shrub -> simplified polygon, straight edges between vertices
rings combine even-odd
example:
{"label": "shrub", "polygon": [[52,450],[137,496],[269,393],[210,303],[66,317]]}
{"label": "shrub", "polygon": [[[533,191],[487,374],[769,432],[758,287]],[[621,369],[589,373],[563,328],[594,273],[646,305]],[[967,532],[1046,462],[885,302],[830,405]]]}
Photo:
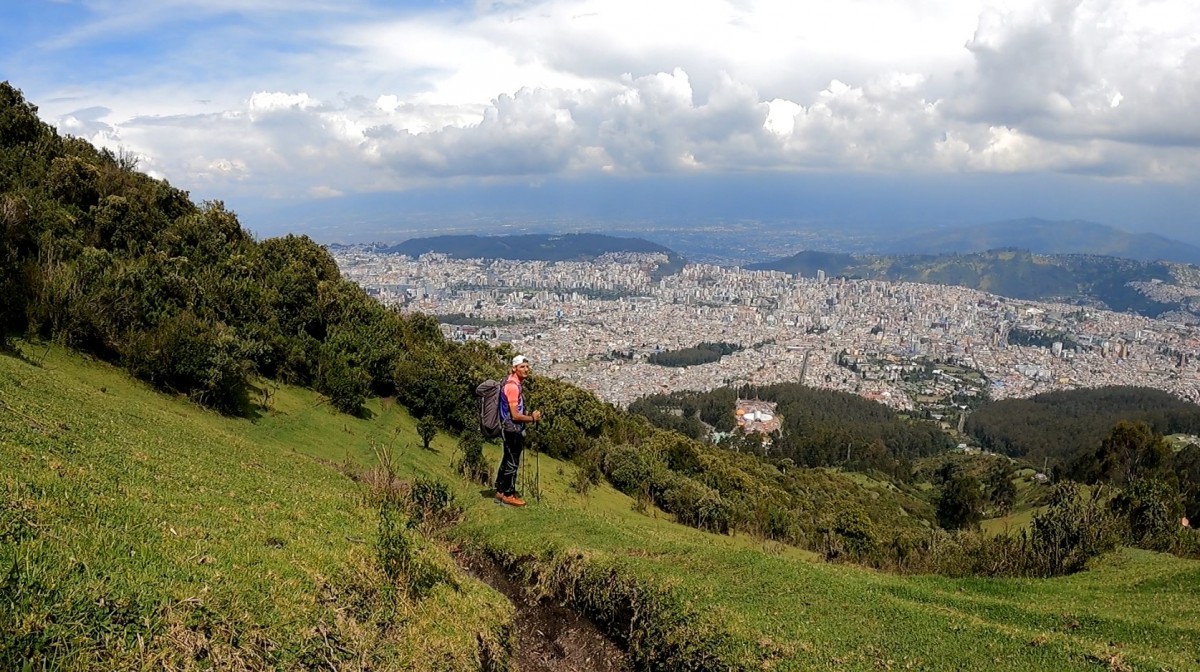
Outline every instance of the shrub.
{"label": "shrub", "polygon": [[1163,551],[1169,550],[1174,543],[1182,515],[1182,507],[1178,491],[1163,481],[1152,479],[1138,479],[1133,481],[1111,501],[1111,509],[1125,524],[1125,536],[1132,544],[1149,549]]}
{"label": "shrub", "polygon": [[696,528],[715,532],[724,533],[729,530],[731,521],[731,512],[729,504],[723,500],[720,493],[689,478],[672,475],[658,500],[664,509],[672,513],[679,522]]}
{"label": "shrub", "polygon": [[621,445],[610,448],[605,452],[602,463],[602,468],[605,474],[614,487],[627,494],[633,495],[639,492],[650,480],[657,460],[642,450],[629,445]]}
{"label": "shrub", "polygon": [[603,474],[601,466],[604,455],[604,448],[597,447],[576,455],[575,461],[577,468],[571,486],[577,492],[582,495],[586,495],[592,486],[599,484]]}
{"label": "shrub", "polygon": [[449,526],[458,521],[462,514],[462,507],[456,502],[452,493],[447,485],[439,481],[427,479],[418,479],[411,487],[409,501],[407,508],[411,518],[409,526],[421,528],[426,531],[435,531]]}
{"label": "shrub", "polygon": [[465,431],[459,439],[457,446],[461,454],[461,458],[454,465],[457,472],[473,483],[484,485],[489,483],[491,472],[491,467],[483,453],[483,442],[481,436],[476,431]]}
{"label": "shrub", "polygon": [[805,534],[797,513],[778,501],[772,500],[762,501],[760,498],[752,515],[756,527],[760,534],[766,538],[789,543],[799,543],[804,539]]}
{"label": "shrub", "polygon": [[371,384],[369,375],[362,369],[351,364],[346,356],[329,348],[322,348],[317,379],[317,390],[329,396],[334,407],[345,413],[358,414],[364,403]]}
{"label": "shrub", "polygon": [[859,561],[869,558],[874,554],[877,544],[875,529],[869,517],[862,510],[846,508],[839,511],[823,526],[825,534],[825,543],[824,554],[827,559],[843,559]]}
{"label": "shrub", "polygon": [[1049,509],[1034,518],[1026,540],[1026,549],[1029,556],[1029,572],[1037,576],[1059,576],[1083,570],[1090,559],[1112,550],[1119,544],[1120,527],[1115,517],[1102,503],[1104,487],[1097,486],[1086,500],[1081,495],[1078,485],[1072,482],[1057,484],[1051,493]]}
{"label": "shrub", "polygon": [[937,506],[937,517],[939,525],[947,529],[971,529],[976,527],[982,519],[982,495],[980,482],[973,476],[957,471],[944,485]]}
{"label": "shrub", "polygon": [[1188,527],[1181,527],[1178,529],[1174,549],[1173,547],[1172,552],[1181,557],[1196,559],[1200,559],[1200,530]]}
{"label": "shrub", "polygon": [[439,425],[437,418],[431,415],[426,415],[418,421],[416,428],[425,450],[430,450],[430,445],[432,441],[436,436]]}
{"label": "shrub", "polygon": [[241,413],[249,406],[249,388],[247,380],[247,365],[238,355],[236,335],[223,325],[206,323],[190,311],[184,311],[166,319],[153,329],[133,336],[125,350],[126,363],[137,375],[163,389],[184,393],[197,402],[225,413]]}

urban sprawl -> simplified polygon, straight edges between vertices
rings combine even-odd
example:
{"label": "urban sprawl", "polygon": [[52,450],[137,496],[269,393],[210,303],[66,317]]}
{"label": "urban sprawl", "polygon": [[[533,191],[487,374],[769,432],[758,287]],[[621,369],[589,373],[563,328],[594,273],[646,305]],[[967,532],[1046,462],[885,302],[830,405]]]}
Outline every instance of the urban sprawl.
{"label": "urban sprawl", "polygon": [[[683,390],[704,391],[728,385],[762,385],[789,382],[856,393],[898,409],[909,410],[985,394],[993,399],[1028,396],[1053,390],[1130,384],[1161,389],[1200,403],[1200,334],[1194,326],[1079,306],[1015,300],[955,286],[810,277],[699,264],[687,265],[681,272],[655,280],[653,273],[666,255],[610,254],[592,262],[549,262],[498,260],[457,260],[433,253],[414,258],[376,252],[362,245],[332,251],[343,273],[385,304],[436,315],[464,317],[441,325],[448,338],[506,342],[533,359],[539,374],[562,378],[622,407],[645,395]],[[678,368],[649,364],[650,354],[692,347],[704,342],[737,344],[743,348],[714,362]],[[1042,337],[1032,346],[1009,338],[1013,333]]]}

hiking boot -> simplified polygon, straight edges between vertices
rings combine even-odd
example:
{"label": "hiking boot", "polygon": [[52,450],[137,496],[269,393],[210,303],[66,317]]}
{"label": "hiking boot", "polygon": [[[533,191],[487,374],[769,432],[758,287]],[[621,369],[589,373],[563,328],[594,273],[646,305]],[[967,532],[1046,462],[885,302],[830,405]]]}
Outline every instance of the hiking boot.
{"label": "hiking boot", "polygon": [[522,507],[527,504],[515,494],[506,494],[497,492],[495,496],[496,500],[501,503],[509,506],[518,507]]}

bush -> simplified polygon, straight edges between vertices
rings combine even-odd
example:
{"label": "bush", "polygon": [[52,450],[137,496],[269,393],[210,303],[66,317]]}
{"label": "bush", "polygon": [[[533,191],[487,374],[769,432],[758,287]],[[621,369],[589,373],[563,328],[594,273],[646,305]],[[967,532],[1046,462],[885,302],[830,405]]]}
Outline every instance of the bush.
{"label": "bush", "polygon": [[672,475],[658,499],[663,509],[674,514],[678,522],[700,529],[720,533],[728,532],[731,525],[731,506],[721,497],[720,493],[689,478]]}
{"label": "bush", "polygon": [[622,492],[632,496],[639,492],[650,481],[655,467],[661,465],[653,457],[642,450],[629,445],[621,445],[609,448],[604,455],[602,463],[602,468],[605,474],[614,487]]}
{"label": "bush", "polygon": [[125,350],[126,364],[137,375],[163,389],[187,394],[192,400],[225,413],[242,413],[249,405],[249,388],[247,380],[247,365],[238,355],[238,342],[231,330],[220,324],[210,324],[202,321],[190,311],[184,311],[166,319],[154,328],[133,336]]}
{"label": "bush", "polygon": [[1029,572],[1036,576],[1058,576],[1081,571],[1089,560],[1116,548],[1120,539],[1120,525],[1109,509],[1102,504],[1103,486],[1097,486],[1086,500],[1081,496],[1078,485],[1072,482],[1057,484],[1051,493],[1049,509],[1033,519],[1026,546],[1029,557]]}
{"label": "bush", "polygon": [[462,507],[456,502],[452,493],[447,485],[439,481],[427,479],[418,479],[412,486],[407,508],[410,516],[410,526],[420,528],[427,532],[439,530],[452,525],[460,519],[462,514]]}
{"label": "bush", "polygon": [[424,450],[430,450],[432,441],[436,436],[439,426],[438,419],[431,415],[426,415],[419,420],[416,427],[418,435],[422,442]]}
{"label": "bush", "polygon": [[1138,479],[1133,481],[1111,501],[1111,509],[1125,524],[1125,537],[1131,543],[1140,547],[1161,551],[1168,551],[1175,542],[1182,515],[1182,507],[1178,491],[1166,483],[1155,479]]}
{"label": "bush", "polygon": [[876,532],[870,519],[862,510],[846,508],[839,511],[820,530],[825,533],[825,545],[823,552],[827,559],[843,559],[858,561],[870,558],[877,550]]}
{"label": "bush", "polygon": [[360,368],[353,366],[345,355],[328,348],[322,348],[317,379],[317,389],[328,396],[334,407],[343,412],[353,414],[360,413],[370,387],[370,379],[368,374]]}
{"label": "bush", "polygon": [[1181,557],[1195,559],[1200,559],[1200,530],[1188,527],[1180,527],[1178,529],[1174,547],[1171,552]]}
{"label": "bush", "polygon": [[787,508],[784,504],[774,501],[768,501],[764,504],[760,503],[757,512],[756,521],[761,535],[767,538],[793,544],[802,542],[806,535],[802,524],[796,512]]}
{"label": "bush", "polygon": [[575,461],[577,468],[571,484],[572,488],[581,495],[587,495],[592,487],[599,484],[603,476],[601,465],[604,455],[604,448],[597,447],[584,452],[576,456]]}
{"label": "bush", "polygon": [[490,480],[491,472],[491,467],[483,453],[483,444],[482,437],[476,431],[468,431],[463,433],[458,442],[457,447],[461,454],[461,458],[454,465],[457,472],[473,483],[488,485]]}
{"label": "bush", "polygon": [[943,486],[942,492],[937,504],[937,517],[939,525],[946,529],[974,529],[982,519],[982,507],[983,501],[980,483],[975,477],[957,470]]}

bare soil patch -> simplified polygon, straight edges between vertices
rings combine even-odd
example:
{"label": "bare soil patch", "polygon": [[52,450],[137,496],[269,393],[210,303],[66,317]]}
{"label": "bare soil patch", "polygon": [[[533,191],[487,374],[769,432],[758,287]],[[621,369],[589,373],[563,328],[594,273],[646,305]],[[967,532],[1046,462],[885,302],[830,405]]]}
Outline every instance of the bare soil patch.
{"label": "bare soil patch", "polygon": [[521,672],[633,672],[634,668],[627,653],[592,621],[568,606],[550,598],[537,599],[523,586],[512,580],[501,567],[487,559],[460,554],[456,558],[466,571],[508,597],[517,609],[514,620],[517,636],[516,662]]}

